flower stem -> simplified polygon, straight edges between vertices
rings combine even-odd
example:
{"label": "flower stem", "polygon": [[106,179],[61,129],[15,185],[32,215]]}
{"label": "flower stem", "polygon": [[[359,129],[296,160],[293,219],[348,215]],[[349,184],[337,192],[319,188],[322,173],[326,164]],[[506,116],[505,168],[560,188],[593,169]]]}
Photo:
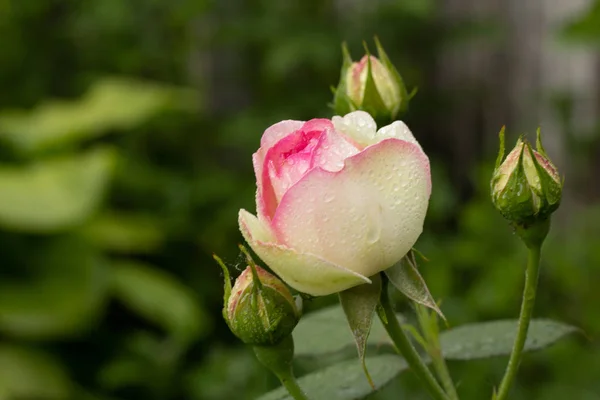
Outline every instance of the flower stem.
{"label": "flower stem", "polygon": [[459,398],[445,360],[442,354],[439,336],[439,329],[437,315],[422,305],[416,304],[417,317],[424,336],[424,344],[425,349],[431,358],[434,369],[448,397],[452,400],[458,400]]}
{"label": "flower stem", "polygon": [[453,381],[451,377],[445,360],[438,349],[437,354],[432,356],[432,363],[437,374],[440,379],[445,390],[450,400],[458,400],[459,398],[455,387]]}
{"label": "flower stem", "polygon": [[385,275],[382,275],[383,281],[382,290],[380,300],[381,308],[379,316],[387,332],[398,350],[402,355],[412,370],[419,378],[426,387],[432,397],[437,400],[450,400],[434,377],[409,340],[406,334],[401,327],[396,317],[388,295],[388,286],[389,282]]}
{"label": "flower stem", "polygon": [[296,400],[308,400],[308,397],[304,393],[298,384],[296,379],[294,375],[292,374],[290,369],[290,373],[288,377],[279,377],[282,384],[287,390],[292,397]]}
{"label": "flower stem", "polygon": [[499,389],[495,397],[496,400],[503,400],[507,398],[510,388],[518,370],[523,350],[526,340],[535,300],[539,273],[539,268],[541,248],[541,242],[528,246],[528,262],[526,272],[526,276],[517,334],[507,368]]}
{"label": "flower stem", "polygon": [[294,346],[292,335],[287,335],[280,343],[270,346],[254,346],[254,351],[259,361],[274,373],[292,397],[296,400],[309,400],[298,384],[293,372],[292,365]]}

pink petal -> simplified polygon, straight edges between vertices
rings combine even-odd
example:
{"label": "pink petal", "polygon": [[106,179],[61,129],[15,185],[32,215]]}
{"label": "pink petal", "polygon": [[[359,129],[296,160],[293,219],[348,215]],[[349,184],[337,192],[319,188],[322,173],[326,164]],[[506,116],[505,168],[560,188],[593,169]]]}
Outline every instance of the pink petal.
{"label": "pink petal", "polygon": [[343,168],[345,159],[354,155],[359,152],[358,148],[356,147],[341,134],[333,129],[327,129],[321,137],[317,146],[313,154],[313,158],[311,164],[311,168],[318,167],[330,171],[338,171]]}
{"label": "pink petal", "polygon": [[256,178],[257,188],[256,196],[257,212],[260,218],[264,218],[268,215],[267,210],[274,210],[276,206],[276,202],[274,197],[274,193],[268,190],[264,194],[262,181],[263,175],[263,166],[265,156],[268,150],[280,140],[295,131],[301,128],[305,121],[285,120],[270,126],[263,134],[261,141],[261,146],[257,152],[253,154],[252,160]]}
{"label": "pink petal", "polygon": [[272,225],[279,242],[300,253],[308,253],[365,276],[370,276],[389,267],[403,257],[414,244],[421,233],[431,191],[429,163],[427,156],[414,144],[396,139],[386,139],[347,159],[345,167],[340,172],[332,172],[317,168],[313,169],[286,192],[277,209]]}
{"label": "pink petal", "polygon": [[[266,215],[270,217],[274,215],[277,204],[287,189],[297,182],[310,169],[312,154],[319,141],[319,137],[323,132],[314,130],[306,131],[302,129],[292,133],[279,141],[272,147],[268,151],[265,157],[262,172],[263,199],[265,200],[266,210]],[[274,196],[275,202],[272,201]]]}
{"label": "pink petal", "polygon": [[283,280],[289,285],[298,291],[316,296],[326,295],[338,292],[360,284],[371,282],[368,278],[338,266],[311,254],[300,253],[295,250],[275,243],[273,234],[261,221],[251,214],[244,210],[240,210],[239,217],[240,230],[253,251]]}
{"label": "pink petal", "polygon": [[312,119],[308,121],[303,125],[301,129],[305,132],[317,131],[321,132],[329,129],[333,129],[333,125],[331,121],[332,120],[320,118],[315,118],[317,119]]}
{"label": "pink petal", "polygon": [[261,141],[261,149],[267,150],[276,144],[280,140],[295,131],[300,129],[305,123],[304,121],[289,120],[285,120],[275,124],[269,127],[263,134]]}

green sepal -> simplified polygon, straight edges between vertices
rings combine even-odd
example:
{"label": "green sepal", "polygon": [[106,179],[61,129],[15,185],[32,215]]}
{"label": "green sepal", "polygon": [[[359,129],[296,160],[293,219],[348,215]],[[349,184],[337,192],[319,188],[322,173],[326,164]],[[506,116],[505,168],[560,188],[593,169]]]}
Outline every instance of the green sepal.
{"label": "green sepal", "polygon": [[224,317],[233,333],[246,344],[257,345],[273,345],[290,335],[299,320],[300,316],[296,300],[292,296],[287,287],[279,278],[256,265],[247,249],[240,244],[240,249],[245,256],[248,266],[236,280],[235,284],[232,289],[230,283],[226,287],[226,299],[223,313]]}
{"label": "green sepal", "polygon": [[337,87],[334,91],[333,110],[334,108],[335,113],[342,116],[356,110],[357,108],[346,94],[347,88],[347,73],[352,65],[352,60],[346,43],[344,42],[342,45],[343,62],[340,74],[340,80]]}
{"label": "green sepal", "polygon": [[365,86],[362,102],[360,106],[361,109],[368,112],[375,120],[392,119],[392,113],[388,111],[386,106],[382,99],[372,74],[372,70],[370,54],[366,43],[364,43],[367,57],[367,70]]}
{"label": "green sepal", "polygon": [[538,153],[539,153],[545,158],[549,160],[549,158],[543,147],[541,139],[541,129],[539,126],[536,132],[536,149]]}
{"label": "green sepal", "polygon": [[500,141],[499,148],[499,152],[496,160],[495,169],[498,169],[502,163],[504,157],[505,149],[505,126],[502,126],[502,127],[499,133],[499,143]]}
{"label": "green sepal", "polygon": [[414,88],[410,95],[408,93],[402,77],[394,65],[390,60],[379,40],[379,38],[375,35],[374,40],[377,50],[379,59],[382,63],[392,74],[400,89],[400,102],[394,110],[391,110],[391,119],[394,120],[400,115],[405,113],[408,109],[409,101],[416,93],[416,88]]}
{"label": "green sepal", "polygon": [[365,360],[369,334],[370,334],[373,318],[379,302],[382,287],[381,284],[381,276],[378,274],[370,278],[373,283],[359,285],[339,293],[340,302],[357,346],[358,354],[361,363],[366,377],[370,385],[374,388],[374,383],[368,371]]}
{"label": "green sepal", "polygon": [[[503,216],[510,221],[520,224],[526,224],[532,221],[534,217],[538,214],[541,206],[541,200],[538,194],[532,189],[528,183],[523,164],[523,157],[526,146],[522,146],[516,166],[513,170],[504,188],[499,193],[494,193],[493,198],[494,203]],[[520,137],[517,146],[522,139]]]}
{"label": "green sepal", "polygon": [[[547,201],[547,206],[542,211],[543,216],[547,216],[554,212],[559,207],[562,195],[562,183],[556,181],[545,168],[541,165],[530,148],[530,153],[540,181],[541,192],[540,196]],[[542,152],[539,151],[541,148],[541,143],[538,136],[538,153],[539,153],[543,156]],[[544,156],[549,163],[551,162]]]}
{"label": "green sepal", "polygon": [[391,267],[386,270],[385,274],[393,286],[414,302],[421,304],[435,311],[442,319],[446,320],[443,314],[434,300],[427,286],[425,281],[420,274],[418,270],[414,252],[411,250],[405,257]]}
{"label": "green sepal", "polygon": [[[236,309],[235,321],[231,322],[235,334],[246,344],[261,345],[272,345],[277,343],[284,338],[290,335],[298,321],[297,314],[293,306],[286,301],[274,301],[281,296],[276,290],[264,285],[256,295],[254,290],[250,295],[240,301],[240,303]],[[248,301],[251,303],[244,305],[243,303]]]}
{"label": "green sepal", "polygon": [[224,306],[222,310],[223,318],[224,316],[225,321],[229,324],[227,316],[227,306],[229,299],[231,295],[232,287],[230,275],[228,269],[222,260],[215,254],[213,254],[213,258],[218,264],[222,269],[224,276]]}

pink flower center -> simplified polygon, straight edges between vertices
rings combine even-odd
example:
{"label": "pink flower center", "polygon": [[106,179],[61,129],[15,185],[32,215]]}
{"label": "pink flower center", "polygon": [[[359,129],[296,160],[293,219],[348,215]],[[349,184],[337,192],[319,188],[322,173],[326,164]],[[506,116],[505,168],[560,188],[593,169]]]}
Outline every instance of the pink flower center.
{"label": "pink flower center", "polygon": [[319,144],[322,131],[315,131],[305,132],[301,130],[288,136],[280,141],[270,150],[266,160],[268,173],[278,202],[286,191],[299,180],[312,167],[315,150]]}
{"label": "pink flower center", "polygon": [[330,120],[316,119],[307,122],[298,130],[284,137],[268,150],[264,160],[262,174],[263,190],[261,195],[265,203],[267,216],[272,217],[278,205],[285,193],[311,170],[316,167],[331,171],[338,171],[343,168],[345,159],[360,151],[342,135],[335,131]]}

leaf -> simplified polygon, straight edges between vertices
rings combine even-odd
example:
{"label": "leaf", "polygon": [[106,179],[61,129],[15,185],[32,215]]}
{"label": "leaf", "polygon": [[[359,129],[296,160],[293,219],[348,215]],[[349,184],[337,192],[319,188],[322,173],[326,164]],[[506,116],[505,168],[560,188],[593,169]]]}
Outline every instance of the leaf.
{"label": "leaf", "polygon": [[38,246],[33,254],[24,257],[23,261],[27,263],[33,277],[24,280],[3,280],[0,284],[0,331],[21,339],[48,339],[69,336],[92,327],[94,321],[98,318],[107,295],[108,279],[107,266],[95,251],[82,241],[76,238],[49,239],[47,244]]}
{"label": "leaf", "polygon": [[199,300],[194,295],[190,288],[182,284],[166,272],[146,265],[132,262],[116,262],[114,268],[113,283],[116,296],[129,307],[149,320],[158,324],[178,339],[184,341],[192,340],[207,332],[208,324],[208,315],[199,305]]}
{"label": "leaf", "polygon": [[[463,325],[449,330],[443,331],[440,335],[441,348],[445,358],[459,360],[483,358],[495,356],[510,355],[517,327],[517,320],[501,320],[496,321]],[[338,354],[353,346],[355,342],[348,328],[343,311],[340,306],[333,306],[303,316],[293,333],[297,357],[319,357]],[[543,348],[576,331],[577,328],[558,322],[545,319],[534,319],[531,323],[528,337],[525,347],[525,351],[531,351]],[[391,349],[391,342],[379,319],[374,319],[368,341],[368,347],[380,347],[385,350]],[[403,317],[398,314],[398,319]]]}
{"label": "leaf", "polygon": [[[445,358],[457,360],[466,360],[484,358],[495,356],[510,355],[518,326],[518,320],[499,320],[488,322],[463,325],[443,332],[440,336],[442,351]],[[532,351],[542,349],[552,344],[565,336],[577,331],[575,327],[547,319],[535,319],[531,321],[524,351]]]}
{"label": "leaf", "polygon": [[3,343],[0,347],[0,383],[0,399],[39,399],[50,400],[55,399],[60,400],[68,398],[71,390],[71,382],[59,362],[46,353],[33,349]]}
{"label": "leaf", "polygon": [[93,138],[116,129],[126,130],[136,127],[161,111],[176,108],[189,107],[197,102],[191,91],[165,85],[113,77],[103,79],[95,83],[82,98],[74,101],[51,101],[43,104],[32,111],[12,111],[0,113],[0,139],[4,139],[21,151],[32,152]]}
{"label": "leaf", "polygon": [[573,42],[580,44],[592,45],[597,46],[600,42],[600,2],[596,1],[591,4],[588,10],[582,11],[581,14],[573,18],[560,28],[559,33],[560,38],[567,42]]}
{"label": "leaf", "polygon": [[359,285],[339,293],[340,302],[347,319],[351,332],[355,339],[359,358],[366,377],[370,384],[374,389],[374,384],[366,366],[365,358],[367,347],[367,342],[373,321],[373,317],[380,298],[381,290],[381,279],[379,274],[374,275],[376,276],[371,277],[372,283],[368,284]]}
{"label": "leaf", "polygon": [[[318,356],[337,353],[348,349],[356,345],[352,334],[348,327],[348,323],[344,312],[340,306],[335,306],[329,307],[304,315],[294,330],[293,334],[295,345],[295,354],[297,357],[308,356]],[[391,343],[385,330],[379,319],[374,319],[368,339],[368,345],[373,347],[385,345],[389,346]],[[399,314],[398,318],[403,318]]]}
{"label": "leaf", "polygon": [[385,271],[385,273],[393,285],[401,292],[409,298],[414,301],[430,308],[437,312],[440,317],[445,318],[430,293],[424,280],[418,271],[412,252],[393,266]]}
{"label": "leaf", "polygon": [[102,388],[113,391],[124,388],[138,385],[142,386],[147,383],[151,374],[146,361],[129,355],[115,357],[109,361],[107,365],[103,366],[98,375],[97,380]]}
{"label": "leaf", "polygon": [[14,167],[0,166],[0,225],[16,230],[40,233],[51,232],[71,227],[84,221],[100,204],[114,165],[114,153],[107,148],[100,148],[78,155],[61,157],[38,162],[25,167]]}
{"label": "leaf", "polygon": [[[354,360],[348,360],[299,378],[298,383],[310,399],[345,400],[360,399],[376,391],[361,376],[363,372],[361,366]],[[367,364],[376,387],[381,388],[408,367],[403,359],[396,355],[387,354],[367,358]],[[292,399],[282,386],[262,396],[257,400],[273,400]]]}
{"label": "leaf", "polygon": [[103,214],[93,219],[81,229],[81,233],[101,248],[112,252],[125,253],[150,253],[157,249],[162,243],[164,238],[163,232],[159,223],[156,219],[148,215],[125,213],[116,213],[112,212]]}
{"label": "leaf", "polygon": [[98,371],[97,380],[102,389],[113,391],[130,387],[144,387],[153,392],[164,390],[165,381],[155,378],[159,376],[163,376],[174,370],[185,353],[186,347],[171,338],[146,330],[138,330],[127,335],[120,343],[113,355],[102,368]]}

